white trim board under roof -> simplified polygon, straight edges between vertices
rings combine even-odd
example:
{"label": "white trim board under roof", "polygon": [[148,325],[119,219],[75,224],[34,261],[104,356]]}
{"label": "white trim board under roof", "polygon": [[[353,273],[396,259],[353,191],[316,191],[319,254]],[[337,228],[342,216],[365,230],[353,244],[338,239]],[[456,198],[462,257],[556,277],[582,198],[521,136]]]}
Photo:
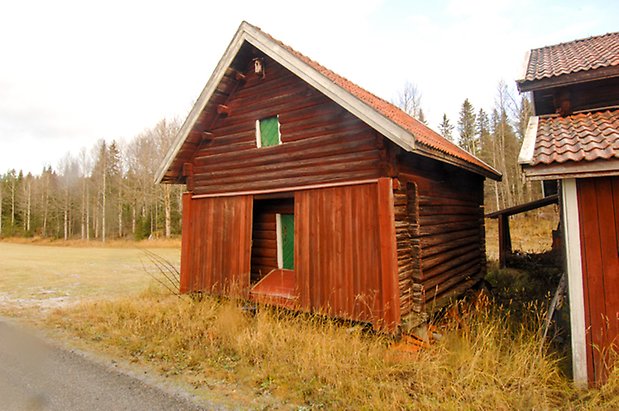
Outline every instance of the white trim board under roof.
{"label": "white trim board under roof", "polygon": [[225,52],[178,133],[176,138],[156,174],[155,182],[161,183],[170,169],[192,129],[212,97],[221,81],[245,42],[249,43],[335,102],[390,140],[408,152],[412,152],[460,167],[481,175],[500,180],[500,173],[476,158],[484,167],[466,161],[441,152],[430,147],[418,147],[414,134],[394,122],[313,67],[280,43],[257,28],[246,22],[242,22],[233,39]]}
{"label": "white trim board under roof", "polygon": [[534,156],[535,146],[537,136],[537,132],[539,120],[539,117],[535,116],[531,116],[529,120],[519,155],[518,160],[518,164],[531,164]]}

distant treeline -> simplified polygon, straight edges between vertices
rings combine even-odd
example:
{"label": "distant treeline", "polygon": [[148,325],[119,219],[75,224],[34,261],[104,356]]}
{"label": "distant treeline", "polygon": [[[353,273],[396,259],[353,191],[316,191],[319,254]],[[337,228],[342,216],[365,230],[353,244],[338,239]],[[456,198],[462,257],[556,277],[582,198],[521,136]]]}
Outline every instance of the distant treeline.
{"label": "distant treeline", "polygon": [[[13,169],[0,176],[0,236],[34,236],[105,241],[110,238],[129,238],[168,237],[181,232],[181,196],[184,186],[154,184],[154,176],[179,128],[179,121],[163,120],[126,143],[99,141],[90,150],[83,148],[77,157],[67,153],[55,169],[48,165],[39,175],[25,174]],[[463,102],[458,121],[454,126],[445,114],[437,129],[446,138],[453,140],[453,131],[457,128],[460,146],[485,161],[503,174],[503,182],[487,180],[485,194],[486,212],[493,211],[540,197],[540,185],[525,180],[517,161],[518,154],[532,110],[527,97],[515,98],[504,83],[499,83],[495,103],[489,114],[482,109],[476,110],[468,99]],[[421,106],[421,96],[414,84],[407,84],[395,103],[421,121],[426,123]]]}
{"label": "distant treeline", "polygon": [[167,237],[180,233],[181,203],[182,186],[158,185],[154,183],[154,175],[179,128],[179,121],[161,120],[156,126],[143,132],[125,144],[115,141],[108,142],[101,140],[89,149],[83,148],[77,156],[66,154],[55,169],[50,166],[45,167],[39,175],[25,174],[21,171],[11,170],[0,176],[0,236],[37,236],[53,238],[94,240],[103,241],[112,238],[130,238]]}
{"label": "distant treeline", "polygon": [[[494,106],[489,113],[482,108],[477,111],[467,98],[462,104],[457,123],[453,124],[445,113],[441,122],[436,129],[441,135],[454,142],[454,128],[458,131],[459,138],[456,142],[459,146],[481,159],[502,173],[503,181],[497,182],[487,179],[485,189],[485,203],[486,213],[536,199],[541,196],[541,184],[526,180],[517,161],[519,152],[532,111],[531,103],[525,96],[517,97],[503,81],[498,83]],[[427,124],[422,107],[421,94],[415,84],[406,83],[394,103],[414,117]]]}

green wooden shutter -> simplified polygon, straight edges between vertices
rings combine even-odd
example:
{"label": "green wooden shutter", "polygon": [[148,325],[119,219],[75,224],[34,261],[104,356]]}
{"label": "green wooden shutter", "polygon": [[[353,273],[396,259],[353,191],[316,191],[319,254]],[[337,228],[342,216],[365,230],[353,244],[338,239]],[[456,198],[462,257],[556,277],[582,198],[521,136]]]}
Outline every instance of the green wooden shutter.
{"label": "green wooden shutter", "polygon": [[281,230],[283,266],[282,268],[291,270],[294,269],[294,214],[281,214]]}
{"label": "green wooden shutter", "polygon": [[260,127],[261,147],[267,147],[277,145],[279,144],[279,125],[277,116],[264,119],[260,120]]}

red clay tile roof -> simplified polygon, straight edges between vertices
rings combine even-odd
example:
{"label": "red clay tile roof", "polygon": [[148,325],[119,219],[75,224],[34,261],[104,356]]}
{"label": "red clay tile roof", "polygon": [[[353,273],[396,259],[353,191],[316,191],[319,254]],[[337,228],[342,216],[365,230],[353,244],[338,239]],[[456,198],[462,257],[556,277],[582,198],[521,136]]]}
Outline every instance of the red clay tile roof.
{"label": "red clay tile roof", "polygon": [[520,82],[527,81],[532,81],[600,68],[619,65],[619,32],[617,32],[559,44],[531,50],[525,76]]}
{"label": "red clay tile roof", "polygon": [[619,158],[619,109],[577,114],[566,117],[555,116],[549,117],[540,117],[537,130],[534,152],[531,165],[572,162],[589,161],[604,159]]}
{"label": "red clay tile roof", "polygon": [[329,79],[333,82],[350,93],[399,126],[411,133],[414,137],[417,143],[474,165],[487,171],[493,175],[500,176],[500,174],[490,166],[466,151],[451,142],[416,119],[412,117],[394,105],[380,98],[364,89],[347,79],[337,74],[297,51],[266,33],[257,27],[253,26],[301,60]]}

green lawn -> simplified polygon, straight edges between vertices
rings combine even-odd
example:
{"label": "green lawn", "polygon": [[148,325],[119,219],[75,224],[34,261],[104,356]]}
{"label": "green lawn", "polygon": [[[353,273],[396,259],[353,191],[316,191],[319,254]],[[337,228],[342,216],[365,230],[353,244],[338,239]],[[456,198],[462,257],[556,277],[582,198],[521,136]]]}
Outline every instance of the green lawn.
{"label": "green lawn", "polygon": [[[147,271],[157,275],[157,268],[146,255],[143,250],[136,247],[108,248],[63,247],[8,243],[0,242],[0,307],[14,306],[47,308],[93,298],[102,299],[135,294],[149,287],[154,281]],[[180,259],[180,250],[175,248],[150,249],[178,267]]]}

